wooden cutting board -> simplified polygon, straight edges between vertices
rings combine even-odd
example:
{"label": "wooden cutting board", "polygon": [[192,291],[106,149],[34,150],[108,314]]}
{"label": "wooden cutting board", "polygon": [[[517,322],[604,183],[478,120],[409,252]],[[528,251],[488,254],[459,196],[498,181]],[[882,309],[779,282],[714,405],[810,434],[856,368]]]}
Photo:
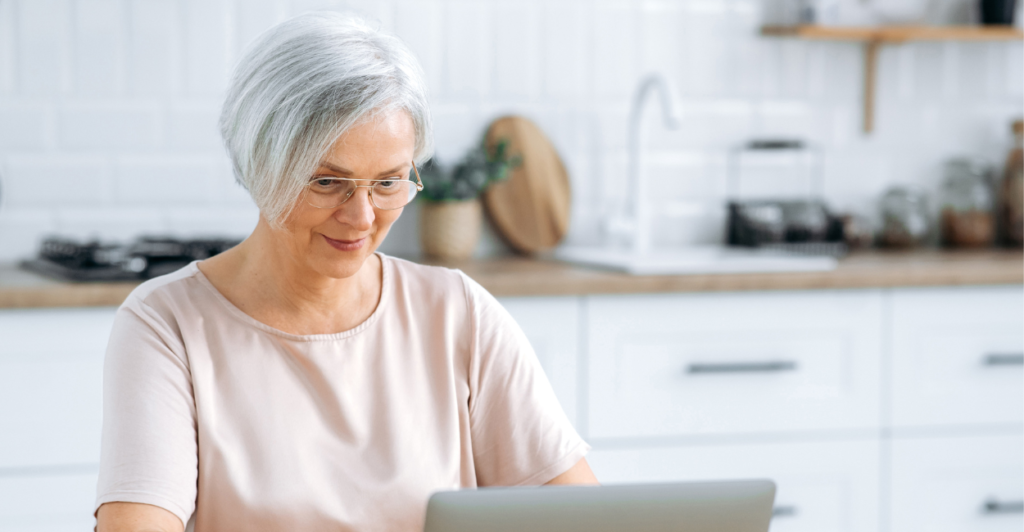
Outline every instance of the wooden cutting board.
{"label": "wooden cutting board", "polygon": [[493,184],[484,192],[483,199],[487,213],[499,235],[517,252],[530,254],[554,247],[562,240],[568,231],[571,206],[571,190],[568,174],[555,148],[536,124],[521,116],[507,116],[495,120],[489,127],[484,141],[490,150],[502,139],[508,142],[507,153],[512,157],[518,156],[522,162],[511,170],[507,179]]}

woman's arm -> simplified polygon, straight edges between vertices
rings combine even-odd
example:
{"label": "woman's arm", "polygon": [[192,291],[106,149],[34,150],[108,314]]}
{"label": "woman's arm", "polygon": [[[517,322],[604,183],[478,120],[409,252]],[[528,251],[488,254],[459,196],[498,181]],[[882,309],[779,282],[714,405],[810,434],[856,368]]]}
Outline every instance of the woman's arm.
{"label": "woman's arm", "polygon": [[151,307],[142,302],[136,290],[117,312],[105,358],[103,380],[103,424],[99,474],[97,485],[97,531],[105,532],[183,532],[183,524],[194,511],[197,498],[198,456],[194,394],[187,354],[173,315],[169,310]]}
{"label": "woman's arm", "polygon": [[162,508],[148,504],[121,502],[112,502],[101,505],[97,513],[97,532],[183,532],[184,526],[180,519],[172,513]]}
{"label": "woman's arm", "polygon": [[589,466],[589,465],[584,457],[568,470],[545,484],[546,485],[598,485],[599,483],[596,477]]}

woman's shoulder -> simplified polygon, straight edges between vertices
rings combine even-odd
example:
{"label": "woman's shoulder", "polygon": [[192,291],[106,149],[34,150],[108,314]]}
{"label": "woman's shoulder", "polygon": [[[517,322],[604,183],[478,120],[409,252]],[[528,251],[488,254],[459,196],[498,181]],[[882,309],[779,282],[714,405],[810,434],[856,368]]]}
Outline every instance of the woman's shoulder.
{"label": "woman's shoulder", "polygon": [[421,290],[438,291],[450,294],[453,289],[465,290],[466,275],[460,270],[442,266],[422,264],[408,260],[382,254],[382,260],[387,262],[390,269],[394,276],[394,281],[400,284],[412,285]]}
{"label": "woman's shoulder", "polygon": [[136,346],[140,339],[158,337],[165,346],[180,345],[182,337],[182,324],[201,314],[200,309],[210,307],[208,298],[203,292],[196,263],[192,263],[176,271],[145,281],[133,290],[118,309],[109,346]]}
{"label": "woman's shoulder", "polygon": [[122,308],[145,307],[156,308],[165,307],[169,304],[174,303],[179,304],[194,301],[197,294],[202,288],[198,278],[199,270],[195,262],[179,269],[179,270],[147,280],[138,286],[131,292],[122,305]]}
{"label": "woman's shoulder", "polygon": [[454,305],[463,306],[472,311],[497,305],[496,301],[488,291],[465,273],[458,269],[441,266],[427,265],[384,255],[382,259],[389,262],[389,270],[393,271],[394,279],[393,283],[397,288],[395,295],[401,298],[411,298],[430,305],[439,305],[447,308]]}

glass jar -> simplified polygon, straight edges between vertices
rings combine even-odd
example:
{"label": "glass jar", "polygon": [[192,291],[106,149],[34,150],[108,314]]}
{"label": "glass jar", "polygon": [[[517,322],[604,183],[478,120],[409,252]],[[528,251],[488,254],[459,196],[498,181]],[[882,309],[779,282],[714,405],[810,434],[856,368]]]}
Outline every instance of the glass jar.
{"label": "glass jar", "polygon": [[1024,122],[1019,120],[1014,122],[1013,129],[1015,140],[1015,146],[1008,156],[1003,179],[1000,189],[999,225],[1003,243],[1008,246],[1021,247],[1024,243]]}
{"label": "glass jar", "polygon": [[995,233],[994,207],[995,199],[989,177],[991,169],[985,164],[976,160],[964,159],[954,159],[946,163],[945,176],[941,191],[941,231],[943,244],[950,247],[984,247],[993,244]]}
{"label": "glass jar", "polygon": [[908,248],[917,246],[927,241],[930,233],[930,227],[926,200],[923,194],[906,188],[895,187],[888,190],[883,196],[880,203],[881,219],[881,226],[878,236],[879,245],[892,248]]}

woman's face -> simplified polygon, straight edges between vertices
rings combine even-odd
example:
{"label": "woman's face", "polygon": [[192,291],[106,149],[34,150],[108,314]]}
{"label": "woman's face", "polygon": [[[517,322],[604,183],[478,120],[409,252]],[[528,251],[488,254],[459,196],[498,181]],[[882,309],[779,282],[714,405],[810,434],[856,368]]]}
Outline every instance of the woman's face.
{"label": "woman's face", "polygon": [[[301,195],[294,209],[284,222],[284,230],[277,233],[293,259],[325,276],[333,278],[347,278],[357,273],[367,259],[378,247],[403,210],[382,210],[374,207],[368,194],[369,188],[359,187],[344,204],[333,208],[319,208],[309,205]],[[405,111],[395,111],[355,126],[338,139],[321,161],[314,175],[328,177],[345,177],[363,180],[407,177],[411,171],[415,144],[414,126],[410,116]]]}

